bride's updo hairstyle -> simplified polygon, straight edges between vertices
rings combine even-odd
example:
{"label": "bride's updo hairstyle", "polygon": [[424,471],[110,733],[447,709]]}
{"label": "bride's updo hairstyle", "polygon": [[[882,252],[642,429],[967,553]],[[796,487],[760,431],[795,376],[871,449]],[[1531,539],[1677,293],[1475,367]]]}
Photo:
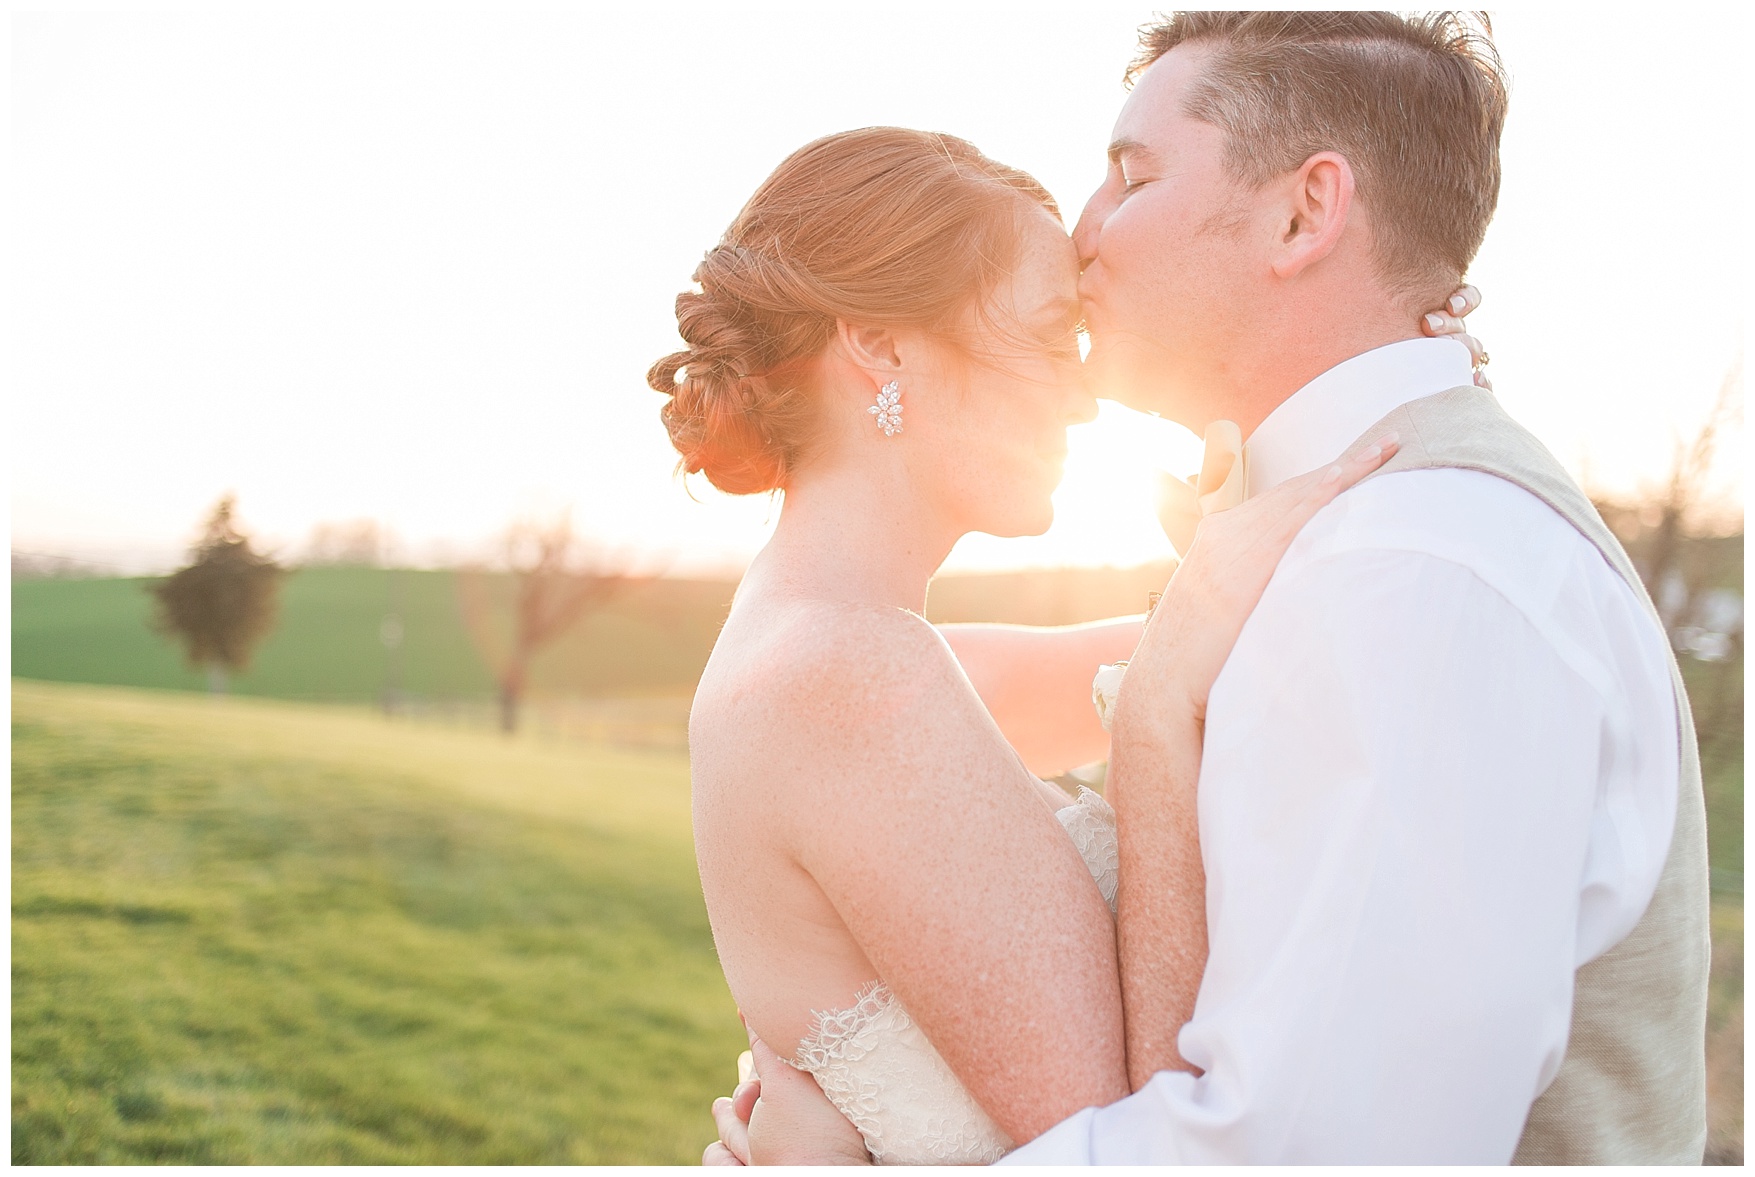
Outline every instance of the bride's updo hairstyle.
{"label": "bride's updo hairstyle", "polygon": [[795,151],[768,177],[692,275],[701,290],[679,294],[675,306],[679,333],[688,346],[657,361],[647,373],[650,387],[670,397],[661,413],[686,473],[704,472],[714,486],[733,495],[784,489],[811,444],[817,417],[812,365],[834,336],[837,319],[864,326],[918,328],[953,340],[1017,260],[1024,221],[1032,210],[1060,214],[1050,195],[1028,174],[991,160],[967,142],[949,135],[878,126],[831,135]]}

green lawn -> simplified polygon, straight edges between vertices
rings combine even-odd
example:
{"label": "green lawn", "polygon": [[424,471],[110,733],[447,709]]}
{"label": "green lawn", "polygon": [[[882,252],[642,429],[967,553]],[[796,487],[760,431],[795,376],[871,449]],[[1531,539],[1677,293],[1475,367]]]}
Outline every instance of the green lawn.
{"label": "green lawn", "polygon": [[[705,1107],[728,1087],[742,1037],[713,955],[689,845],[686,761],[680,755],[622,753],[406,724],[335,706],[13,681],[13,1146],[15,1163],[693,1163],[711,1130]],[[1714,1159],[1740,1163],[1742,1151],[1742,896],[1715,898],[1713,995],[1708,1044]],[[1741,813],[1740,760],[1734,795],[1723,780],[1713,818]]]}
{"label": "green lawn", "polygon": [[[384,689],[388,661],[378,633],[394,597],[404,624],[404,685],[428,696],[487,697],[493,682],[471,645],[458,616],[451,572],[399,571],[392,575],[380,569],[300,569],[283,581],[278,624],[256,656],[253,667],[234,682],[237,693],[283,698],[370,701]],[[205,673],[187,667],[176,644],[151,629],[152,603],[147,579],[14,580],[11,618],[13,674],[25,678],[204,691]]]}
{"label": "green lawn", "polygon": [[[410,695],[427,700],[489,699],[495,692],[493,678],[462,620],[452,571],[358,568],[307,568],[294,571],[283,580],[278,622],[247,670],[232,680],[236,694],[307,701],[368,702],[379,700],[389,682],[390,662],[380,639],[381,623],[393,610],[402,620],[400,687]],[[690,696],[725,614],[735,585],[721,582],[662,579],[635,585],[583,619],[537,658],[532,670],[532,689],[554,696]],[[149,580],[122,578],[12,580],[12,674],[27,679],[205,691],[205,674],[187,667],[176,644],[153,630]],[[490,579],[490,595],[501,602],[502,623],[509,617],[510,582],[504,577]]]}
{"label": "green lawn", "polygon": [[13,1161],[19,1163],[691,1163],[710,1134],[707,1101],[728,1087],[742,1036],[712,951],[689,846],[686,763],[680,756],[610,753],[401,725],[338,708],[15,681],[13,689]]}

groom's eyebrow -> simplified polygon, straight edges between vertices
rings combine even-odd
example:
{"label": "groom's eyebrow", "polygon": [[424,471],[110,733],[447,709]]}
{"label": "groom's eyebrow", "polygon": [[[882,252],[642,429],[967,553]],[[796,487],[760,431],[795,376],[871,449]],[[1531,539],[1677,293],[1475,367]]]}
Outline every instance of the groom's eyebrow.
{"label": "groom's eyebrow", "polygon": [[1123,156],[1131,154],[1151,156],[1152,152],[1142,142],[1124,137],[1112,141],[1107,150],[1108,159],[1113,164],[1118,164]]}

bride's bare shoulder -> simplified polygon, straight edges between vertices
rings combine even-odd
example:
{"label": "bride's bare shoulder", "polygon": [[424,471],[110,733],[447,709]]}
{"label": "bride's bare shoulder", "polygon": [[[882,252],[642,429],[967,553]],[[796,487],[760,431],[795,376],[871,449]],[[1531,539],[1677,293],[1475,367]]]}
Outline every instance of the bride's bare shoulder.
{"label": "bride's bare shoulder", "polygon": [[831,759],[845,764],[849,747],[857,746],[880,759],[902,752],[904,728],[922,736],[942,722],[968,723],[980,713],[980,702],[939,632],[921,616],[896,608],[812,600],[764,613],[756,624],[727,629],[700,686],[691,720],[691,749],[698,761],[728,754],[741,763],[766,762],[781,748],[789,765]]}
{"label": "bride's bare shoulder", "polygon": [[811,600],[769,608],[756,622],[737,626],[729,622],[703,686],[711,694],[728,694],[740,700],[763,701],[782,708],[790,702],[817,701],[845,693],[856,700],[925,677],[942,685],[954,685],[963,677],[952,653],[935,627],[918,615],[898,608],[853,603]]}

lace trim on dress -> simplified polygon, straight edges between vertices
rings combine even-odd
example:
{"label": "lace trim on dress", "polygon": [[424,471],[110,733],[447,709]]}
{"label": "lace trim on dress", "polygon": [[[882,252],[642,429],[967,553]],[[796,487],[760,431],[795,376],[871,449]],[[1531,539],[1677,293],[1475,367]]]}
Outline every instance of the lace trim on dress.
{"label": "lace trim on dress", "polygon": [[1091,873],[1112,913],[1115,909],[1119,875],[1119,863],[1115,813],[1104,798],[1089,788],[1081,787],[1074,804],[1062,808],[1055,813]]}
{"label": "lace trim on dress", "polygon": [[831,1102],[860,1132],[876,1164],[991,1164],[1012,1148],[1012,1142],[975,1102],[882,980],[874,980],[859,990],[853,1007],[829,1012],[813,1011],[815,1025],[802,1041],[791,1065],[812,1075]]}
{"label": "lace trim on dress", "polygon": [[844,1009],[831,1011],[812,1011],[814,1025],[800,1042],[797,1055],[792,1059],[784,1060],[797,1069],[812,1071],[833,1061],[846,1061],[847,1041],[896,1001],[893,994],[881,979],[874,979],[856,992],[854,1005]]}
{"label": "lace trim on dress", "polygon": [[795,1057],[784,1061],[795,1068],[812,1075],[834,1104],[860,1132],[875,1163],[883,1164],[884,1152],[880,1115],[883,1109],[880,1091],[876,1084],[860,1082],[850,1069],[870,1052],[858,1042],[859,1036],[873,1026],[887,1011],[897,1008],[893,994],[881,979],[875,979],[856,992],[854,1005],[840,1010],[811,1012],[815,1024],[800,1042]]}

